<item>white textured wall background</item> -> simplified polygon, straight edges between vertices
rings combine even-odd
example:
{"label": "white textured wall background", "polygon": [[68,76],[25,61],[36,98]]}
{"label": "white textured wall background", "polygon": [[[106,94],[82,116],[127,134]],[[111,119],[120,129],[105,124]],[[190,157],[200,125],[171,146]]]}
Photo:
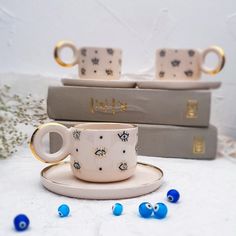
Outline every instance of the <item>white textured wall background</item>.
{"label": "white textured wall background", "polygon": [[236,137],[236,108],[235,104],[236,96],[236,0],[135,0],[131,1],[123,0],[116,1],[102,0],[53,0],[49,1],[43,0],[10,0],[0,0],[0,73],[15,72],[13,73],[36,74],[58,77],[75,74],[77,68],[67,69],[60,68],[54,61],[52,53],[55,43],[62,39],[68,39],[73,41],[79,46],[110,46],[121,47],[124,51],[124,60],[123,73],[136,73],[147,70],[153,72],[154,56],[155,49],[161,47],[189,47],[204,48],[213,44],[219,45],[225,49],[227,60],[225,69],[216,77],[224,82],[222,88],[213,94],[212,122],[218,126],[221,132]]}

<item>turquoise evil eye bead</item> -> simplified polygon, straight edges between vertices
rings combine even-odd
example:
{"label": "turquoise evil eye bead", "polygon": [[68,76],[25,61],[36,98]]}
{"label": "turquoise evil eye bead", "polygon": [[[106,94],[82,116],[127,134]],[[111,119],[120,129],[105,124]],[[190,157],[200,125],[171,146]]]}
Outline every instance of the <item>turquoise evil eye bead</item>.
{"label": "turquoise evil eye bead", "polygon": [[23,231],[27,229],[30,223],[29,219],[26,215],[22,214],[17,215],[14,219],[14,226],[17,232],[18,231]]}
{"label": "turquoise evil eye bead", "polygon": [[112,207],[112,211],[113,215],[118,216],[120,216],[122,214],[123,210],[123,205],[119,203],[115,203]]}
{"label": "turquoise evil eye bead", "polygon": [[64,204],[63,204],[59,206],[58,209],[58,213],[60,217],[67,217],[69,215],[70,211],[70,209],[68,205]]}
{"label": "turquoise evil eye bead", "polygon": [[169,202],[175,203],[179,200],[180,196],[179,192],[177,190],[173,189],[172,189],[168,191],[167,194],[167,198]]}
{"label": "turquoise evil eye bead", "polygon": [[166,217],[168,210],[167,206],[163,203],[157,203],[156,205],[155,203],[154,210],[154,214],[155,218],[160,219],[162,219]]}
{"label": "turquoise evil eye bead", "polygon": [[153,213],[153,209],[152,205],[148,202],[144,202],[140,204],[139,207],[139,211],[140,215],[144,218],[148,218],[151,217],[152,213]]}

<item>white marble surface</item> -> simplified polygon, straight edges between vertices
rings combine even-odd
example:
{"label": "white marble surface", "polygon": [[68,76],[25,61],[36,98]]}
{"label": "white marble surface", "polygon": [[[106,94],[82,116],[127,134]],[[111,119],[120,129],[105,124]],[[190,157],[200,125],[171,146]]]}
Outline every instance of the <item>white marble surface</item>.
{"label": "white marble surface", "polygon": [[[119,200],[124,206],[124,213],[121,217],[116,217],[111,214],[111,207],[116,201],[101,201],[73,199],[57,195],[46,190],[40,183],[40,170],[46,166],[34,158],[27,147],[20,150],[16,155],[4,160],[0,160],[0,171],[1,175],[0,182],[0,220],[1,224],[0,231],[0,235],[18,235],[13,229],[12,221],[15,215],[19,213],[24,213],[28,215],[31,221],[29,230],[20,235],[38,235],[51,236],[55,235],[59,236],[74,235],[92,236],[98,235],[102,236],[121,235],[143,235],[147,236],[166,235],[190,235],[194,236],[205,235],[224,235],[231,236],[235,235],[236,213],[236,171],[235,173],[236,161],[234,158],[226,157],[219,157],[215,160],[209,161],[174,159],[151,157],[139,157],[140,160],[157,165],[164,170],[165,177],[165,181],[161,188],[152,194],[132,199],[124,200]],[[139,216],[137,210],[139,203],[143,201],[148,201],[153,203],[162,201],[167,204],[169,211],[168,217],[164,220],[150,219],[144,219]],[[171,204],[166,202],[165,195],[169,188],[175,188],[179,190],[181,194],[181,201],[177,204]],[[57,215],[57,208],[61,203],[65,203],[69,205],[71,209],[71,215],[67,218],[59,218]]]}

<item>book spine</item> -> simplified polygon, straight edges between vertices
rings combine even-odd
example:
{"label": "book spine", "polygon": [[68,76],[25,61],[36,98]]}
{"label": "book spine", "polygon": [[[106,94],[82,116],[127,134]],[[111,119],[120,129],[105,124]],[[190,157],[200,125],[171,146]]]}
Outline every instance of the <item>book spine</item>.
{"label": "book spine", "polygon": [[107,88],[79,87],[66,86],[61,87],[49,87],[47,103],[47,109],[49,117],[53,119],[62,120],[100,121],[113,122],[143,123],[148,124],[158,124],[173,125],[205,127],[209,125],[210,111],[211,95],[210,91],[192,91],[158,90],[141,89]]}
{"label": "book spine", "polygon": [[[148,156],[165,157],[181,158],[196,159],[213,159],[216,157],[217,145],[217,128],[211,125],[207,128],[203,128],[181,127],[177,126],[155,125],[137,124],[139,129],[138,132],[139,136],[138,141],[138,147],[137,149],[138,155]],[[55,133],[50,133],[50,148],[51,154],[59,150],[62,144],[62,141],[59,135]],[[60,123],[68,127],[70,127],[82,122],[64,122],[60,121]]]}

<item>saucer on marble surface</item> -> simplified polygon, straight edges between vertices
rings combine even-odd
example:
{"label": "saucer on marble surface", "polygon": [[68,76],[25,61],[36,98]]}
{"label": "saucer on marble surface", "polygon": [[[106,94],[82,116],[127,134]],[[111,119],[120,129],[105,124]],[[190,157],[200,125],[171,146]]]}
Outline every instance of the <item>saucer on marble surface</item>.
{"label": "saucer on marble surface", "polygon": [[76,86],[95,87],[99,87],[118,88],[132,88],[136,87],[136,83],[135,81],[123,80],[108,80],[90,79],[68,79],[65,78],[61,79],[61,81],[64,86]]}
{"label": "saucer on marble surface", "polygon": [[41,182],[44,187],[50,191],[62,195],[70,197],[88,199],[104,200],[113,199],[120,199],[136,197],[150,193],[154,191],[160,187],[163,181],[163,171],[157,167],[153,165],[139,162],[137,165],[136,172],[132,177],[126,180],[118,182],[108,183],[98,183],[86,182],[78,179],[72,174],[69,161],[57,164],[51,165],[45,168],[41,172]]}
{"label": "saucer on marble surface", "polygon": [[197,80],[193,81],[187,80],[180,80],[176,81],[170,80],[151,80],[147,81],[141,80],[143,81],[137,81],[137,87],[143,89],[161,89],[180,90],[199,90],[212,89],[216,89],[220,87],[222,82],[220,81],[205,81]]}

